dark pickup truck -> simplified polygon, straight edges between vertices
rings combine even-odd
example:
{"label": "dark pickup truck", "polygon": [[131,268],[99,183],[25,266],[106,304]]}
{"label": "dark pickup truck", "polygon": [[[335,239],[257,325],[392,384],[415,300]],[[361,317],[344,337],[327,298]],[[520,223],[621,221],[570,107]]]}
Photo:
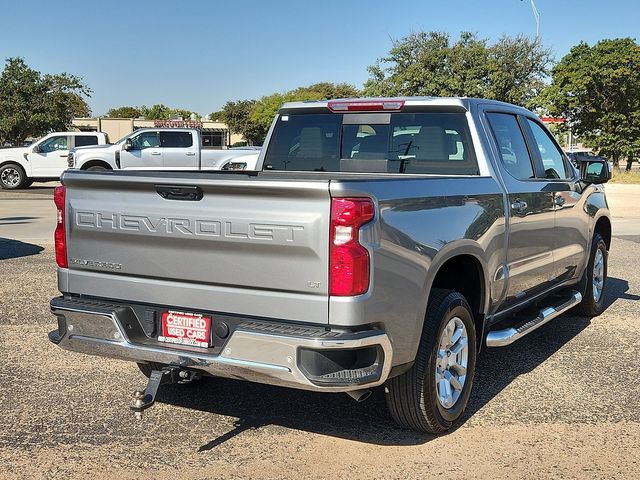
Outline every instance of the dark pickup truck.
{"label": "dark pickup truck", "polygon": [[144,171],[95,172],[67,171],[55,195],[59,221],[55,236],[60,296],[50,302],[59,324],[49,339],[64,349],[136,362],[149,379],[146,391],[136,392],[132,408],[138,415],[153,402],[160,383],[193,380],[202,375],[235,378],[321,392],[345,392],[359,400],[383,384],[391,414],[401,426],[428,432],[446,432],[461,416],[469,399],[479,348],[506,346],[571,308],[591,317],[603,312],[611,225],[603,184],[610,178],[609,163],[598,160],[583,162],[579,173],[538,118],[528,110],[496,101],[449,98],[404,98],[319,101],[284,104],[275,118],[254,171],[200,172]]}

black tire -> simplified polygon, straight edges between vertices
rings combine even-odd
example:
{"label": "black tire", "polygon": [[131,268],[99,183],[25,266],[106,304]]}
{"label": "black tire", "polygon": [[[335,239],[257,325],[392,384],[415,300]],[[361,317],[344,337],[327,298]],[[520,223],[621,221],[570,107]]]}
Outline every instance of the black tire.
{"label": "black tire", "polygon": [[[606,243],[603,238],[599,233],[595,233],[593,237],[590,251],[589,260],[580,283],[581,287],[580,290],[582,294],[583,298],[581,302],[576,308],[576,313],[583,316],[592,317],[600,315],[605,310],[605,294],[607,282],[608,254]],[[602,286],[597,301],[594,295],[594,267],[598,253],[600,251],[602,262]]]}
{"label": "black tire", "polygon": [[24,182],[23,188],[27,188],[31,186],[34,182],[35,180],[31,178],[28,178],[25,183]]}
{"label": "black tire", "polygon": [[92,171],[97,172],[101,171],[105,171],[109,170],[105,167],[100,165],[95,165],[85,169],[88,171]]}
{"label": "black tire", "polygon": [[[472,313],[468,303],[462,294],[453,290],[433,289],[431,293],[420,343],[414,364],[410,370],[388,381],[385,388],[387,405],[394,420],[401,426],[418,431],[435,434],[443,433],[451,428],[462,415],[467,405],[472,387],[476,361],[477,348],[475,326]],[[448,322],[456,317],[461,320],[467,331],[468,353],[466,376],[462,389],[455,403],[449,408],[445,408],[438,399],[438,390],[435,382],[438,363],[438,354],[441,336]]]}
{"label": "black tire", "polygon": [[23,168],[18,164],[9,163],[4,165],[0,169],[0,188],[8,190],[13,190],[25,188],[28,178]]}

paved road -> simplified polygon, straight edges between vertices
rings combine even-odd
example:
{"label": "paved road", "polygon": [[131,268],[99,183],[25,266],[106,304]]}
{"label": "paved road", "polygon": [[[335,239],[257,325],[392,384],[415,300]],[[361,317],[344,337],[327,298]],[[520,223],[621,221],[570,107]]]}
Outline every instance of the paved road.
{"label": "paved road", "polygon": [[[564,315],[512,346],[482,351],[473,393],[463,425],[448,436],[436,437],[407,432],[395,427],[387,413],[381,392],[359,405],[343,394],[317,394],[223,379],[208,379],[196,386],[163,386],[158,403],[137,423],[127,409],[130,393],[145,384],[133,364],[64,352],[49,343],[45,334],[55,326],[46,304],[56,293],[52,245],[28,240],[24,224],[16,223],[18,240],[5,240],[0,246],[0,401],[0,478],[195,478],[465,478],[640,478],[640,270],[634,266],[640,255],[640,243],[616,236],[611,250],[606,313],[594,319]],[[0,196],[0,217],[38,217],[33,212],[38,200],[9,200]],[[7,212],[7,205],[23,205],[34,208]],[[44,212],[38,221],[51,222]],[[622,214],[634,214],[629,207]]]}
{"label": "paved road", "polygon": [[17,247],[25,256],[0,260],[0,395],[3,413],[0,417],[0,478],[197,478],[431,478],[640,478],[640,327],[640,271],[626,259],[640,257],[640,244],[615,238],[610,259],[609,309],[597,319],[562,316],[514,345],[500,349],[484,349],[478,364],[477,379],[464,424],[450,435],[437,438],[396,429],[388,415],[380,391],[361,405],[340,394],[316,394],[222,379],[208,379],[198,386],[163,386],[158,403],[137,423],[127,409],[130,393],[144,384],[133,364],[63,352],[45,339],[54,322],[47,310],[47,301],[56,294],[52,250],[32,245]]}
{"label": "paved road", "polygon": [[57,182],[50,182],[43,184],[36,184],[28,189],[15,191],[0,190],[0,243],[4,239],[9,239],[40,243],[52,242],[53,232],[55,228],[55,221],[56,209],[53,203],[53,189]]}

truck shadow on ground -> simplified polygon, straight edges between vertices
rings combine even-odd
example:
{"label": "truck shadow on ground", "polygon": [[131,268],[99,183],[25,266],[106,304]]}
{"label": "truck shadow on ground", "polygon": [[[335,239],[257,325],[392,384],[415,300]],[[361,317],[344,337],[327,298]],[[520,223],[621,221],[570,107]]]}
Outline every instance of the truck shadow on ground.
{"label": "truck shadow on ground", "polygon": [[[44,248],[38,245],[23,242],[16,240],[4,238],[0,237],[0,260],[4,260],[34,255],[39,254]],[[30,218],[28,217],[12,217],[15,218]]]}
{"label": "truck shadow on ground", "polygon": [[49,194],[53,195],[54,190],[57,185],[53,185],[49,184],[49,185],[34,184],[27,188],[11,190],[3,190],[2,193],[9,195],[13,194],[18,195],[27,193],[27,194],[31,193],[40,194]]}
{"label": "truck shadow on ground", "polygon": [[10,225],[27,224],[34,220],[38,219],[40,217],[33,217],[18,216],[14,217],[0,217],[0,226],[5,225]]}
{"label": "truck shadow on ground", "polygon": [[[164,386],[159,393],[157,401],[221,415],[238,418],[232,430],[199,447],[199,451],[211,450],[245,431],[273,425],[379,445],[418,445],[432,440],[435,436],[404,430],[396,426],[386,408],[383,389],[378,387],[367,401],[358,404],[345,394],[326,394],[307,392],[220,378],[203,380],[200,384],[187,386],[175,385]],[[493,349],[484,348],[478,360],[473,393],[461,424],[468,420],[519,376],[533,370],[590,325],[590,319],[569,314],[558,318],[510,346]],[[639,300],[640,296],[628,294],[628,282],[610,277],[607,292],[607,308],[618,299]]]}

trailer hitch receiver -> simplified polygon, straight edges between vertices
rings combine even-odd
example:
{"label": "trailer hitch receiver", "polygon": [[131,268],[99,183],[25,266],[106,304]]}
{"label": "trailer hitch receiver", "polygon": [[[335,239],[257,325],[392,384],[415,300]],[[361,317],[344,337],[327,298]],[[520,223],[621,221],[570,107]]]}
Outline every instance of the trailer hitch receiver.
{"label": "trailer hitch receiver", "polygon": [[152,370],[146,389],[143,391],[138,390],[134,392],[132,401],[130,408],[133,412],[136,419],[141,420],[143,411],[150,407],[154,404],[158,390],[161,384],[185,383],[195,379],[199,375],[195,372],[181,369],[177,367],[168,366],[158,370]]}

